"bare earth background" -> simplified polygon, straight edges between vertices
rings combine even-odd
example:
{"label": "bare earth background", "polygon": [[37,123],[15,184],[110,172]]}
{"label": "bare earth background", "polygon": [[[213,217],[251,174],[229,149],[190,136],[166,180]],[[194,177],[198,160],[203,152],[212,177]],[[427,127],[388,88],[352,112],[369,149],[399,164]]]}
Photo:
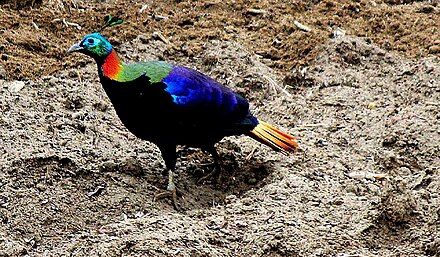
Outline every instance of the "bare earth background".
{"label": "bare earth background", "polygon": [[[0,8],[0,256],[397,256],[440,256],[440,59],[440,1],[361,0],[325,1],[130,1],[2,0]],[[98,81],[95,64],[87,57],[80,55],[65,56],[66,49],[86,34],[97,30],[106,14],[120,15],[126,22],[104,32],[127,62],[158,59],[189,66],[208,74],[248,98],[256,116],[300,138],[302,150],[290,156],[281,155],[247,137],[227,137],[217,145],[230,176],[220,186],[212,183],[197,184],[197,180],[213,170],[211,157],[197,149],[179,148],[177,184],[183,194],[179,199],[180,210],[176,212],[168,201],[152,202],[153,194],[168,183],[161,173],[165,166],[156,147],[131,135],[120,122]],[[347,34],[336,39],[333,32],[339,28]],[[311,31],[299,30],[295,21],[307,26]]]}

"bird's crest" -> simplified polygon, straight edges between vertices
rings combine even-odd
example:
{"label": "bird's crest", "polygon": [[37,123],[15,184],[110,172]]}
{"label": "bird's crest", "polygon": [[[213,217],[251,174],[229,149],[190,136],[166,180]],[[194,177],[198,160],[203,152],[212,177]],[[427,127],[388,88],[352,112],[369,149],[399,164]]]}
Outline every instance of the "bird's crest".
{"label": "bird's crest", "polygon": [[117,17],[113,17],[110,15],[106,15],[104,18],[104,25],[96,32],[100,32],[106,28],[109,27],[119,24],[123,23],[123,20],[121,18]]}

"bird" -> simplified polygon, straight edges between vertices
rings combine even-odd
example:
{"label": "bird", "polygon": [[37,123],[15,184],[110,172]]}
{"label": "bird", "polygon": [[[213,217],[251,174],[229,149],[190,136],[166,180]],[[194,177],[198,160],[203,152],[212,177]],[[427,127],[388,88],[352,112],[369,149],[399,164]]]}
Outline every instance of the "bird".
{"label": "bird", "polygon": [[99,32],[94,32],[84,36],[78,43],[72,45],[66,52],[71,53],[78,52],[93,58],[97,65],[100,82],[122,124],[133,134],[138,138],[151,142],[157,146],[165,163],[164,176],[168,175],[168,184],[166,190],[155,195],[155,200],[163,198],[171,198],[173,205],[177,210],[177,191],[174,180],[177,157],[176,148],[180,145],[204,150],[212,155],[215,165],[214,171],[221,170],[221,159],[214,145],[225,137],[237,135],[245,135],[279,152],[286,154],[293,152],[300,148],[296,137],[289,134],[259,119],[252,114],[249,103],[244,97],[212,78],[192,68],[163,61],[151,61],[132,63],[125,63],[120,57],[110,42]]}

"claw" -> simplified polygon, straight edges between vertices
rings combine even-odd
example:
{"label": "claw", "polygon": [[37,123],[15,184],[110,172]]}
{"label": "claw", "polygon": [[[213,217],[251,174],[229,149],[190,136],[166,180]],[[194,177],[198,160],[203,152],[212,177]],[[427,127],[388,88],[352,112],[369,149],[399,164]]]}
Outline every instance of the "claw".
{"label": "claw", "polygon": [[176,191],[165,191],[163,192],[159,192],[155,194],[154,199],[155,202],[165,198],[171,198],[173,204],[173,208],[174,206],[175,210],[179,210],[177,203],[177,195]]}
{"label": "claw", "polygon": [[214,170],[206,175],[197,180],[197,184],[201,184],[208,180],[212,178],[215,178],[216,180],[216,184],[219,185],[223,182],[223,177],[225,172],[222,166],[218,163],[216,163]]}
{"label": "claw", "polygon": [[159,192],[155,194],[154,199],[155,202],[162,199],[167,198],[171,198],[173,205],[173,206],[177,211],[179,209],[177,203],[177,190],[175,185],[173,181],[174,174],[172,170],[169,170],[168,173],[168,183],[167,190],[164,192]]}
{"label": "claw", "polygon": [[210,148],[204,149],[213,155],[214,161],[215,169],[210,173],[201,178],[197,181],[198,184],[202,183],[207,180],[211,178],[216,178],[216,183],[217,185],[221,185],[223,181],[223,178],[225,174],[225,171],[223,167],[223,163],[215,148],[214,147]]}

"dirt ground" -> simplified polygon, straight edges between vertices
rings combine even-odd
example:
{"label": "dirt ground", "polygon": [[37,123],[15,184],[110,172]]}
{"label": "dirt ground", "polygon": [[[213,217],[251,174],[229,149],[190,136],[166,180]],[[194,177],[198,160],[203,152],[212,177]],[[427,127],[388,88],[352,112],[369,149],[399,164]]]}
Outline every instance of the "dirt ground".
{"label": "dirt ground", "polygon": [[[0,187],[0,256],[381,256],[440,256],[440,1],[376,1],[278,1],[272,0],[230,1],[131,1],[2,0],[0,4]],[[177,212],[167,200],[153,202],[154,193],[166,187],[167,179],[161,174],[165,166],[155,145],[136,138],[124,128],[99,83],[95,63],[84,55],[66,55],[66,49],[86,34],[98,30],[106,14],[120,15],[126,22],[103,32],[126,62],[159,59],[192,67],[209,75],[240,93],[249,100],[256,116],[298,137],[302,150],[289,156],[277,153],[247,137],[228,137],[217,145],[229,177],[220,185],[211,182],[197,183],[200,178],[213,170],[212,157],[197,149],[179,147],[176,184],[182,192]]]}

